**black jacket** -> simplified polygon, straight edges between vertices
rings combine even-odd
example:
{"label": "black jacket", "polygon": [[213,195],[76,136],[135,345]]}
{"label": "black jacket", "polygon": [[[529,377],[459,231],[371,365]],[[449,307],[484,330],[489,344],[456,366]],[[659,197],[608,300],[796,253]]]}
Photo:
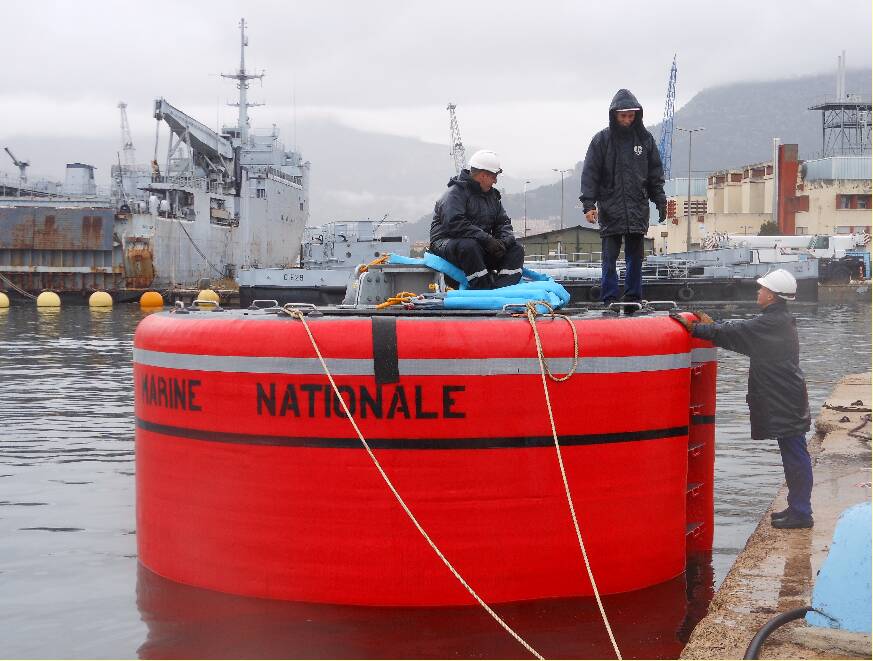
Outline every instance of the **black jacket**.
{"label": "black jacket", "polygon": [[[597,206],[601,236],[621,234],[645,234],[649,226],[649,199],[659,207],[666,204],[663,169],[659,152],[653,137],[643,124],[643,109],[632,93],[625,89],[620,89],[613,98],[609,110],[609,126],[598,133],[591,140],[582,169],[580,198],[584,214]],[[634,123],[626,129],[616,124],[615,109],[638,107]]]}
{"label": "black jacket", "polygon": [[514,236],[510,219],[503,208],[500,192],[493,187],[488,193],[483,193],[479,184],[471,176],[469,170],[465,169],[459,174],[448,181],[448,189],[435,204],[430,233],[431,246],[450,238],[470,238],[482,241],[492,236],[502,241],[508,246],[514,243]]}
{"label": "black jacket", "polygon": [[803,373],[799,366],[799,344],[795,321],[784,302],[779,301],[766,307],[760,316],[747,320],[694,325],[692,333],[695,337],[711,341],[718,346],[750,356],[747,402],[749,407],[752,439],[758,440],[803,434],[810,429],[810,414],[806,384]]}

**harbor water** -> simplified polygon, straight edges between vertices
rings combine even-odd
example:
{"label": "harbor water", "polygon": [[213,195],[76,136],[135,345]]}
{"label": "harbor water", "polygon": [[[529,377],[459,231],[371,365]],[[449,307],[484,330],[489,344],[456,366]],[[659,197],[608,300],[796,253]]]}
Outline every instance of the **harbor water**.
{"label": "harbor water", "polygon": [[[82,306],[40,311],[22,303],[0,313],[0,649],[4,658],[524,658],[529,655],[478,607],[433,609],[365,608],[299,604],[236,597],[180,585],[157,576],[138,565],[136,553],[134,428],[131,350],[135,326],[146,313],[131,305],[98,312]],[[692,558],[686,575],[644,591],[606,597],[604,603],[625,658],[676,658],[695,623],[705,614],[708,602],[783,481],[778,451],[774,441],[750,441],[745,395],[748,359],[722,350],[719,355],[714,549],[712,555]],[[808,379],[813,416],[842,374],[870,370],[870,306],[797,306],[802,366]],[[496,611],[546,658],[610,658],[613,652],[593,599],[562,599],[498,606]],[[755,312],[749,309],[730,313],[741,318]]]}

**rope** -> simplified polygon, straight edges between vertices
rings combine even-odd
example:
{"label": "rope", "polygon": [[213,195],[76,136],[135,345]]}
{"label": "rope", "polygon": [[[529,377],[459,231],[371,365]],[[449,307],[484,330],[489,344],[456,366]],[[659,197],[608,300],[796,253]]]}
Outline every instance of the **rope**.
{"label": "rope", "polygon": [[225,273],[218,269],[208,258],[201,250],[194,241],[180,220],[178,224],[183,231],[195,250],[207,263],[218,275],[223,277]]}
{"label": "rope", "polygon": [[570,319],[564,315],[556,315],[550,311],[551,316],[564,318],[570,325],[573,330],[574,344],[574,360],[572,370],[562,378],[557,378],[552,375],[547,365],[536,325],[537,303],[530,302],[526,304],[526,313],[533,330],[539,360],[541,367],[541,377],[559,466],[572,519],[586,569],[599,610],[617,658],[621,661],[622,657],[618,647],[601,600],[582,538],[563,461],[561,449],[558,438],[546,378],[547,373],[552,380],[558,382],[567,380],[576,369],[578,358],[578,343],[576,330],[574,325]]}
{"label": "rope", "polygon": [[0,280],[4,281],[9,287],[25,297],[35,300],[37,297],[31,294],[23,289],[19,287],[13,282],[1,273],[0,274]]}
{"label": "rope", "polygon": [[[531,325],[538,349],[539,358],[541,365],[550,378],[556,382],[563,382],[567,380],[577,372],[579,354],[577,330],[571,320],[565,315],[555,314],[553,308],[546,301],[540,301],[536,302],[528,302],[525,306],[526,314]],[[571,368],[565,376],[559,377],[554,376],[549,367],[546,359],[541,349],[541,342],[536,325],[535,319],[538,313],[537,308],[538,304],[547,308],[551,317],[556,317],[562,319],[568,323],[572,332],[574,348],[573,360]]]}
{"label": "rope", "polygon": [[384,309],[393,305],[401,304],[405,304],[413,300],[419,296],[413,292],[399,292],[393,296],[390,297],[384,302],[376,306],[376,310]]}
{"label": "rope", "polygon": [[366,265],[362,264],[357,267],[357,274],[359,275],[363,273],[368,271],[369,267],[386,263],[389,258],[389,254],[384,254],[367,264]]}
{"label": "rope", "polygon": [[313,336],[303,313],[287,303],[284,309],[293,317],[301,321],[324,371],[329,380],[335,394],[341,404],[346,416],[351,423],[360,441],[385,482],[400,505],[417,529],[440,559],[450,571],[492,618],[531,654],[541,661],[545,659],[537,651],[524,640],[493,610],[484,601],[464,579],[440,550],[420,524],[394,486],[366,441],[340,393]]}

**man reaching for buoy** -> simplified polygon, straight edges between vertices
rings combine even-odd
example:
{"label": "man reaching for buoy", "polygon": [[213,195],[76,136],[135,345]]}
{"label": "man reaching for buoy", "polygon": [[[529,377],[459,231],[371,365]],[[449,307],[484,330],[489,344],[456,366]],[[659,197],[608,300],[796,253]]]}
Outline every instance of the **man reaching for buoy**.
{"label": "man reaching for buoy", "polygon": [[810,428],[810,415],[806,383],[799,362],[799,341],[794,318],[788,311],[786,301],[795,299],[797,284],[795,278],[786,270],[778,269],[758,279],[759,288],[757,301],[764,313],[754,319],[716,323],[704,313],[698,313],[700,321],[688,319],[675,313],[671,315],[696,337],[710,341],[717,346],[748,355],[750,359],[747,401],[749,408],[752,440],[776,438],[779,446],[788,490],[788,509],[772,514],[772,527],[777,528],[811,528],[813,524],[811,497],[813,482],[812,464],[807,448],[805,434]]}
{"label": "man reaching for buoy", "polygon": [[623,302],[638,302],[642,300],[642,266],[645,236],[649,226],[649,201],[654,202],[659,212],[659,223],[666,219],[666,204],[663,169],[659,152],[653,137],[643,124],[643,110],[633,93],[621,88],[613,98],[609,108],[609,126],[592,137],[583,165],[580,198],[586,220],[599,223],[602,246],[601,300],[607,305],[618,300],[619,292],[616,262],[624,242],[626,269]]}
{"label": "man reaching for buoy", "polygon": [[447,190],[436,203],[430,233],[430,251],[462,269],[467,278],[469,289],[492,289],[516,284],[521,280],[525,249],[515,240],[510,220],[503,207],[500,193],[494,186],[502,170],[496,152],[481,149],[470,158],[469,167],[450,179]]}

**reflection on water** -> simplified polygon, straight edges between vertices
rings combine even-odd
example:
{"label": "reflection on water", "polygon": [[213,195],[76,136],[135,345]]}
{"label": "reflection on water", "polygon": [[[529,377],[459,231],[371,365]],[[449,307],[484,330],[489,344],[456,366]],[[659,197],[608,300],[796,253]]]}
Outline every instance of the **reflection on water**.
{"label": "reflection on water", "polygon": [[[148,628],[148,637],[138,650],[140,658],[182,658],[195,654],[209,658],[531,658],[528,652],[509,636],[478,606],[455,608],[378,608],[305,604],[239,597],[187,586],[162,578],[140,566],[137,587],[137,603]],[[624,658],[677,658],[687,638],[679,638],[701,618],[712,595],[712,580],[697,576],[697,572],[711,572],[709,559],[703,555],[693,563],[697,594],[689,605],[684,575],[642,591],[604,597],[604,605]],[[558,599],[502,605],[494,608],[507,623],[546,658],[609,658],[613,652],[594,599]]]}
{"label": "reflection on water", "polygon": [[[70,658],[265,657],[396,657],[525,658],[525,651],[478,608],[426,609],[380,609],[305,605],[234,597],[178,585],[137,567],[135,539],[131,345],[133,332],[143,313],[131,305],[93,313],[83,306],[39,311],[28,304],[0,311],[0,540],[0,638],[4,657]],[[694,625],[705,612],[715,584],[719,583],[783,480],[775,442],[749,440],[747,411],[744,399],[748,360],[720,351],[717,433],[715,549],[713,555],[693,559],[685,576],[640,592],[607,597],[605,601],[621,650],[626,657],[675,658]],[[803,308],[798,313],[803,357],[814,412],[841,374],[870,369],[870,308],[840,307]],[[499,606],[497,611],[546,657],[610,658],[611,649],[593,600],[565,599]]]}

